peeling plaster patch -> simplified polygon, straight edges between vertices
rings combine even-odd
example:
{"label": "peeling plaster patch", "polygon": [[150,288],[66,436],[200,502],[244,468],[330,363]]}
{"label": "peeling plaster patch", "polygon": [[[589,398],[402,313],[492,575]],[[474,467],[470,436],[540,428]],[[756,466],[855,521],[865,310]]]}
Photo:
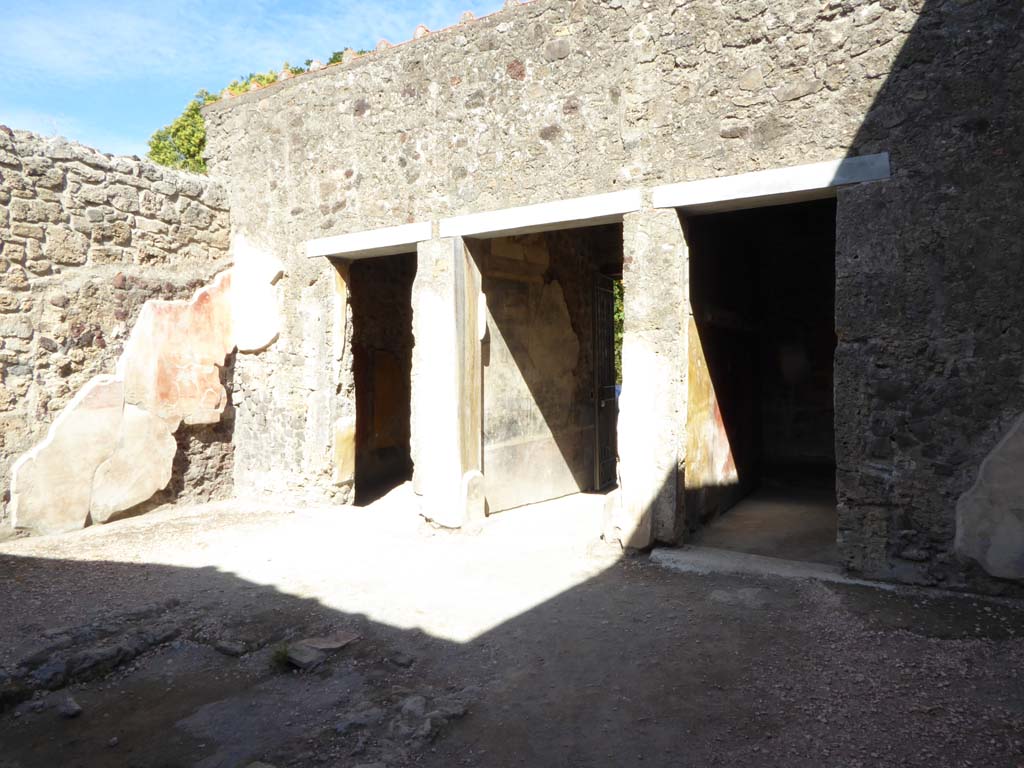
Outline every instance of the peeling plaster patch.
{"label": "peeling plaster patch", "polygon": [[280,330],[280,318],[274,285],[283,273],[283,267],[279,259],[251,243],[243,234],[233,237],[231,250],[234,261],[233,278],[234,287],[231,293],[231,310],[234,342],[240,352],[246,353],[259,352],[271,345],[278,337]]}
{"label": "peeling plaster patch", "polygon": [[960,497],[957,506],[957,522],[955,548],[958,553],[976,560],[991,576],[1010,579],[1024,579],[1024,415],[1014,425],[982,463],[975,484]]}
{"label": "peeling plaster patch", "polygon": [[334,481],[336,484],[353,483],[355,475],[355,433],[356,429],[355,418],[351,416],[346,416],[338,419],[334,425]]}
{"label": "peeling plaster patch", "polygon": [[14,526],[44,534],[64,532],[84,527],[88,523],[93,477],[97,467],[111,455],[118,436],[123,408],[123,383],[111,376],[97,376],[87,383],[57,417],[44,439],[15,462],[12,469],[11,519]]}
{"label": "peeling plaster patch", "polygon": [[188,424],[212,424],[218,422],[227,402],[227,396],[220,379],[220,368],[233,347],[230,298],[232,274],[230,270],[217,276],[211,285],[199,289],[190,301],[151,300],[144,305],[117,367],[117,375],[124,380],[126,402],[139,406],[163,418],[173,433],[182,421]]}
{"label": "peeling plaster patch", "polygon": [[166,487],[171,478],[173,461],[178,446],[167,425],[163,420],[143,409],[130,404],[125,404],[116,445],[112,454],[97,468],[93,479],[90,512],[93,522],[102,523],[109,521],[116,513],[129,509],[147,500],[157,491]]}
{"label": "peeling plaster patch", "polygon": [[198,289],[190,300],[152,300],[145,302],[113,375],[98,376],[89,381],[54,421],[45,439],[23,456],[12,466],[12,525],[38,533],[54,533],[83,528],[90,521],[103,523],[149,499],[170,482],[177,445],[173,434],[181,424],[213,424],[219,422],[228,400],[219,372],[234,347],[247,352],[263,350],[278,337],[280,322],[274,283],[282,273],[281,263],[240,236],[232,242],[236,267],[217,275],[211,284]]}

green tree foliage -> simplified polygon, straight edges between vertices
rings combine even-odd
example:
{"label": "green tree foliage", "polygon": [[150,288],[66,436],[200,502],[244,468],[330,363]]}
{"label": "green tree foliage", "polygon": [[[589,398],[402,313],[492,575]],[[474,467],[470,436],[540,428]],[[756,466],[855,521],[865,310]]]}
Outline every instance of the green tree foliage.
{"label": "green tree foliage", "polygon": [[206,166],[203,157],[206,141],[206,129],[204,120],[200,111],[201,107],[218,98],[202,89],[185,108],[181,115],[170,124],[155,132],[149,141],[149,158],[160,164],[199,173],[206,173]]}
{"label": "green tree foliage", "polygon": [[278,77],[277,73],[271,71],[264,73],[251,73],[229,83],[226,89],[233,94],[238,95],[248,92],[254,84],[258,87],[265,87],[272,84],[277,81]]}
{"label": "green tree foliage", "polygon": [[[203,157],[206,141],[206,126],[200,109],[207,104],[216,101],[221,97],[202,89],[185,108],[181,115],[170,124],[156,131],[150,139],[148,157],[155,162],[167,166],[199,173],[206,173],[206,165]],[[278,73],[270,71],[263,73],[250,73],[229,83],[225,90],[234,95],[239,95],[259,87],[265,87],[278,81]],[[313,60],[307,59],[304,66],[292,66],[286,61],[282,67],[293,75],[303,74],[309,70]],[[339,63],[342,59],[343,51],[334,51],[327,64]],[[359,50],[357,54],[362,55],[369,51]]]}

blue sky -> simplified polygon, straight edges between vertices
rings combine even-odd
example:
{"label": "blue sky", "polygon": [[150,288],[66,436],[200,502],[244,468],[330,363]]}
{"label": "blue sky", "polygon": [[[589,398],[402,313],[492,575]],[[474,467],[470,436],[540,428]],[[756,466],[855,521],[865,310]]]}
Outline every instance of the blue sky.
{"label": "blue sky", "polygon": [[456,23],[465,9],[480,16],[501,8],[501,0],[315,0],[308,2],[277,0],[206,0],[165,0],[161,2],[133,2],[125,0],[0,0],[0,19],[4,42],[2,58],[5,74],[0,80],[0,123],[49,135],[61,135],[115,154],[145,154],[149,135],[175,118],[198,89],[218,90],[246,72],[277,70],[285,60],[297,65],[309,58],[327,59],[332,52],[347,47],[372,49],[382,37],[396,43],[411,38],[417,24],[436,30]]}

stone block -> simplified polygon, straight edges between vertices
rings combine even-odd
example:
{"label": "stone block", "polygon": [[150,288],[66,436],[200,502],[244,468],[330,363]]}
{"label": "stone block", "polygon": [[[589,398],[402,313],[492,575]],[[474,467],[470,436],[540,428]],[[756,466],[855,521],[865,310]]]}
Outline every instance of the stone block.
{"label": "stone block", "polygon": [[126,252],[124,248],[113,246],[93,246],[89,251],[89,260],[96,265],[100,265],[119,264],[125,262],[130,262],[130,258],[126,257]]}
{"label": "stone block", "polygon": [[12,265],[8,270],[0,279],[0,286],[9,290],[18,291],[27,290],[30,286],[28,274],[23,268],[17,265]]}
{"label": "stone block", "polygon": [[8,293],[0,293],[0,313],[10,313],[17,312],[21,307],[21,301],[16,295]]}
{"label": "stone block", "polygon": [[19,315],[9,315],[0,318],[0,338],[15,338],[25,340],[31,339],[34,333],[32,325],[29,318]]}
{"label": "stone block", "polygon": [[549,41],[544,45],[543,52],[544,57],[547,61],[552,62],[566,58],[571,52],[571,45],[569,40],[563,36]]}
{"label": "stone block", "polygon": [[84,264],[87,259],[89,247],[89,238],[83,234],[62,226],[50,226],[47,231],[44,251],[47,257],[55,263],[74,266]]}
{"label": "stone block", "polygon": [[13,221],[11,225],[11,234],[17,237],[30,238],[39,240],[43,239],[45,234],[43,226],[39,224]]}

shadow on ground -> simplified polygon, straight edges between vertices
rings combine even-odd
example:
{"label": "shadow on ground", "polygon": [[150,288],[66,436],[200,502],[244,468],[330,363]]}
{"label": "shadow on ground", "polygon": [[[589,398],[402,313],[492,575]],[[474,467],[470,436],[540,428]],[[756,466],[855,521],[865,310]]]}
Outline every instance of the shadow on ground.
{"label": "shadow on ground", "polygon": [[[12,555],[26,544],[14,541],[0,550],[0,571],[6,578],[0,665],[37,693],[16,705],[10,679],[0,726],[2,768],[41,766],[234,767],[260,759],[277,766],[352,766],[364,764],[443,766],[969,765],[1018,766],[1024,747],[1024,608],[1007,602],[791,581],[666,573],[641,558],[619,560],[564,546],[568,570],[593,575],[536,606],[461,642],[434,636],[411,626],[447,626],[438,612],[471,613],[530,579],[542,555],[519,543],[521,556],[484,576],[474,564],[490,546],[487,529],[475,537],[410,533],[381,547],[364,539],[372,527],[349,527],[325,510],[306,519],[280,512],[243,525],[230,519],[217,545],[207,530],[221,524],[201,515],[134,520],[129,540],[154,541],[173,523],[176,536],[212,561],[232,562],[235,547],[254,563],[284,561],[302,563],[296,573],[360,590],[359,605],[398,599],[384,585],[397,578],[414,598],[389,623],[287,593],[317,592],[294,575],[276,587],[210,567],[183,567],[96,559],[106,548],[91,541],[78,555],[73,537],[53,539],[60,558]],[[362,636],[311,671],[286,670],[280,662],[290,642],[343,630]],[[356,541],[318,549],[286,532],[304,526],[309,530],[351,531]],[[466,554],[442,582],[431,582],[430,564],[452,559],[456,550]],[[76,718],[63,718],[58,709],[68,694],[83,708]],[[352,564],[354,546],[372,549],[373,558]],[[408,582],[410,557],[423,578]],[[418,604],[431,615],[414,616]]]}

